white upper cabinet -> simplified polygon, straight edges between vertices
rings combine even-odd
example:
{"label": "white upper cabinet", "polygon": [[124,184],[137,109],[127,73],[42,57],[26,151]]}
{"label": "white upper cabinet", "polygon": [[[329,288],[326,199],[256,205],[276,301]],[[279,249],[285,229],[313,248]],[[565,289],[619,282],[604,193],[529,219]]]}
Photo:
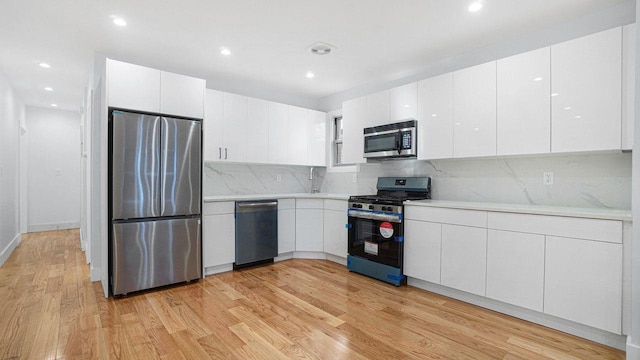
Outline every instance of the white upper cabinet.
{"label": "white upper cabinet", "polygon": [[550,66],[550,48],[544,48],[503,59],[497,61],[497,155],[541,154],[550,152],[551,131],[550,102],[551,71]]}
{"label": "white upper cabinet", "polygon": [[221,161],[223,158],[223,114],[224,92],[206,89],[205,106],[205,111],[203,123],[203,157],[204,161]]}
{"label": "white upper cabinet", "polygon": [[327,125],[326,113],[309,109],[307,149],[307,165],[314,166],[326,166],[326,123]]}
{"label": "white upper cabinet", "polygon": [[636,29],[636,24],[631,24],[623,27],[623,56],[622,60],[623,64],[622,71],[622,126],[622,150],[632,150],[634,142],[635,88]]}
{"label": "white upper cabinet", "polygon": [[342,155],[344,164],[352,164],[365,163],[364,154],[364,137],[363,132],[367,108],[367,97],[359,98],[343,102],[342,112],[343,116],[342,122],[343,126],[343,142]]}
{"label": "white upper cabinet", "polygon": [[288,164],[301,165],[306,164],[307,160],[307,128],[309,116],[309,110],[294,106],[289,106],[288,117],[288,127],[289,131],[288,136]]}
{"label": "white upper cabinet", "polygon": [[286,164],[288,157],[288,135],[289,131],[288,126],[288,106],[284,104],[272,102],[269,102],[269,110],[268,153],[269,162],[273,164]]}
{"label": "white upper cabinet", "polygon": [[161,71],[160,108],[160,112],[164,114],[188,117],[202,119],[204,115],[205,80],[187,76]]}
{"label": "white upper cabinet", "polygon": [[449,158],[453,158],[453,113],[454,109],[453,100],[453,73],[446,74],[423,80],[417,83],[417,92],[418,96],[417,105],[418,133],[418,159],[423,160]]}
{"label": "white upper cabinet", "polygon": [[247,133],[246,140],[247,150],[246,161],[253,163],[268,163],[269,159],[269,140],[268,136],[269,130],[269,102],[261,99],[249,98],[247,112]]}
{"label": "white upper cabinet", "polygon": [[552,144],[551,149],[553,153],[600,150],[613,150],[621,148],[621,138],[622,40],[622,30],[620,27],[562,43],[551,47],[552,97]]}
{"label": "white upper cabinet", "polygon": [[108,106],[125,109],[202,119],[204,115],[205,89],[205,81],[200,79],[118,61],[107,59]]}
{"label": "white upper cabinet", "polygon": [[223,112],[223,141],[224,147],[222,151],[222,159],[227,161],[240,162],[246,161],[246,153],[247,113],[248,101],[248,97],[228,93],[224,93]]}
{"label": "white upper cabinet", "polygon": [[467,157],[490,156],[496,155],[496,61],[464,69],[453,73],[454,85],[454,158]]}
{"label": "white upper cabinet", "polygon": [[389,90],[383,91],[366,96],[366,110],[365,127],[372,127],[386,124],[390,123],[389,118]]}
{"label": "white upper cabinet", "polygon": [[417,119],[417,83],[414,82],[409,84],[393,88],[389,90],[389,123],[393,123],[408,119]]}
{"label": "white upper cabinet", "polygon": [[160,88],[161,76],[159,70],[113,60],[107,58],[107,70],[108,106],[126,109],[152,112],[157,113],[161,113],[160,98]]}

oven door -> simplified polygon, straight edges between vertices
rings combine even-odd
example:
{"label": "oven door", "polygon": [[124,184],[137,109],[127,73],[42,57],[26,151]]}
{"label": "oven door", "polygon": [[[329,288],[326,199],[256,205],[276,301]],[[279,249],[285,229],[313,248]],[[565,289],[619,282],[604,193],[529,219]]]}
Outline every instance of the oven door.
{"label": "oven door", "polygon": [[403,262],[403,227],[401,215],[397,214],[377,212],[362,210],[349,209],[348,253],[352,256],[355,256],[401,269]]}

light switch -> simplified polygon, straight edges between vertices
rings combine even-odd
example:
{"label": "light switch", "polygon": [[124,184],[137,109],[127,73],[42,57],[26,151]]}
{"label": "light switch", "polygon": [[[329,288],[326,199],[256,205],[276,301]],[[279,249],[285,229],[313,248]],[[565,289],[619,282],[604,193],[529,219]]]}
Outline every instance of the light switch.
{"label": "light switch", "polygon": [[280,174],[276,174],[276,180],[277,182],[281,182],[282,180],[282,175]]}

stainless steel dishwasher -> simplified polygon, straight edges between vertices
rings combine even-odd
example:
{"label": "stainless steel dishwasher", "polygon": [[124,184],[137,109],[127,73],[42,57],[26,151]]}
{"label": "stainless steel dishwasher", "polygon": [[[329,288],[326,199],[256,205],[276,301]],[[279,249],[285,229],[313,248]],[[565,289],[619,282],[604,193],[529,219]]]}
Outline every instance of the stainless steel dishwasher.
{"label": "stainless steel dishwasher", "polygon": [[278,255],[277,200],[260,200],[258,201],[244,201],[235,203],[235,262],[232,268],[236,269],[254,265],[273,262],[273,259]]}

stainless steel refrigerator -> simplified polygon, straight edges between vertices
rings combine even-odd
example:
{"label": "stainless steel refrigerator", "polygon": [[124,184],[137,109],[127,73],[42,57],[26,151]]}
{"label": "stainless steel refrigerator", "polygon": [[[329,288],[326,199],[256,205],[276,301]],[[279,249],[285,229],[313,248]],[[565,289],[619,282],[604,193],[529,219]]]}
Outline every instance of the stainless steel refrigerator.
{"label": "stainless steel refrigerator", "polygon": [[112,295],[120,295],[137,291],[201,278],[201,121],[112,110],[109,117],[110,141],[110,282]]}

